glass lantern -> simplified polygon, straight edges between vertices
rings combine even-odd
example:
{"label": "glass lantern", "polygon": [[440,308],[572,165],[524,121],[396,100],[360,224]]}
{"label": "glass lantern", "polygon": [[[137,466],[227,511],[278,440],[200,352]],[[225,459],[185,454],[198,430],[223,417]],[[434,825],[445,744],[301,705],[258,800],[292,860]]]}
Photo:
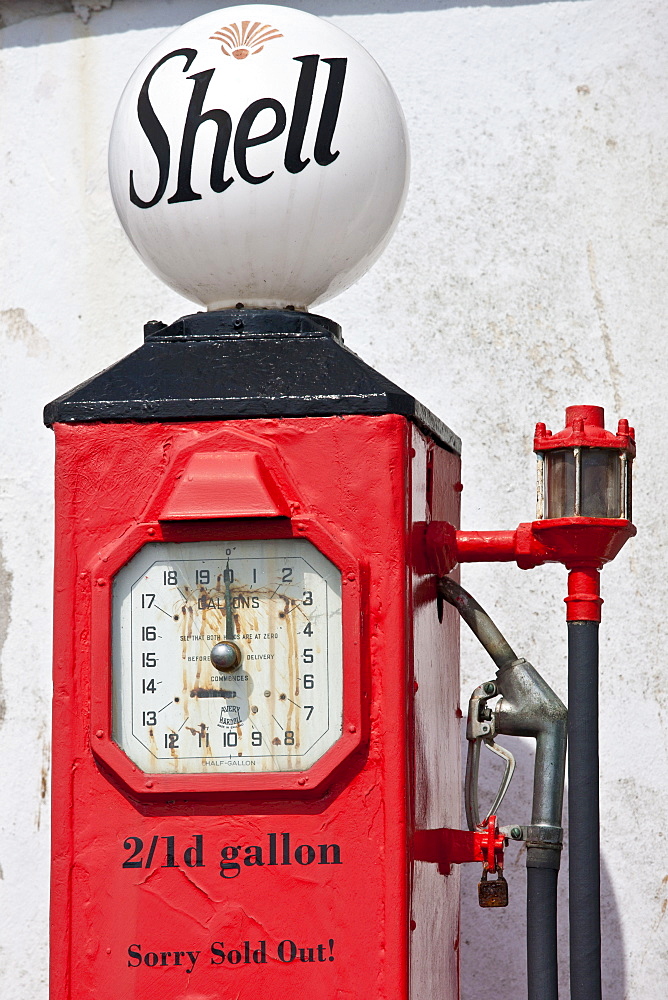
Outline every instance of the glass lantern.
{"label": "glass lantern", "polygon": [[543,424],[537,424],[534,446],[538,459],[538,492],[537,519],[587,518],[631,520],[631,468],[635,450],[634,433],[627,420],[620,420],[616,435],[604,429],[604,409],[592,406],[574,406],[566,409],[566,427],[553,435]]}

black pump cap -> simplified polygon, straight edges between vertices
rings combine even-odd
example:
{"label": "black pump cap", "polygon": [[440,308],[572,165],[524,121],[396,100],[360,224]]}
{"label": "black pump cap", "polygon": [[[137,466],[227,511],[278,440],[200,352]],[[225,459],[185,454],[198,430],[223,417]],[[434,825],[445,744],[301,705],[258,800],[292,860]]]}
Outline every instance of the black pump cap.
{"label": "black pump cap", "polygon": [[198,313],[182,317],[169,325],[153,320],[144,325],[145,344],[109,368],[45,406],[44,420],[48,427],[55,423],[212,420],[280,417],[400,414],[411,420],[446,447],[459,454],[461,440],[420,402],[370,367],[344,346],[339,325],[327,318],[294,310],[268,310],[240,308]]}

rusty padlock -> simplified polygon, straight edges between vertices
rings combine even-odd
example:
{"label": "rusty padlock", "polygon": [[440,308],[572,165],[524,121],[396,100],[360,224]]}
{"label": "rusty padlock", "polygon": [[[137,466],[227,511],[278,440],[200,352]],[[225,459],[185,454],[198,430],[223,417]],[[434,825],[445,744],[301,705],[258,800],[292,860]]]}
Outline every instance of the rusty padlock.
{"label": "rusty padlock", "polygon": [[479,906],[484,907],[504,907],[508,906],[508,884],[503,875],[502,869],[498,867],[498,873],[496,881],[488,881],[488,866],[485,862],[483,869],[481,880],[478,885]]}

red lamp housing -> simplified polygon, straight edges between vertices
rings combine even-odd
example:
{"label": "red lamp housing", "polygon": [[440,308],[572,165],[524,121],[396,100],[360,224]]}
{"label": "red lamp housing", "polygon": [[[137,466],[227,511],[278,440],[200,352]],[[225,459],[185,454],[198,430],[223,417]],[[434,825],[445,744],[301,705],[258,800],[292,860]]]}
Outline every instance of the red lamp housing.
{"label": "red lamp housing", "polygon": [[543,423],[537,423],[534,438],[534,450],[538,456],[538,503],[537,518],[542,519],[578,517],[631,520],[631,467],[635,452],[634,430],[625,419],[619,420],[617,434],[605,430],[603,408],[596,406],[571,406],[566,409],[566,427],[554,435]]}
{"label": "red lamp housing", "polygon": [[614,558],[628,539],[637,533],[631,519],[631,471],[635,450],[634,430],[625,419],[619,420],[617,434],[605,429],[603,407],[582,405],[567,407],[564,429],[553,434],[544,423],[537,423],[534,438],[534,449],[538,457],[537,519],[508,531],[460,531],[445,523],[432,523],[427,530],[427,541],[437,574],[445,575],[459,562],[488,561],[516,561],[520,568],[528,569],[549,562],[561,562],[569,571],[569,590],[567,598],[567,621],[600,621],[599,571],[604,564]]}

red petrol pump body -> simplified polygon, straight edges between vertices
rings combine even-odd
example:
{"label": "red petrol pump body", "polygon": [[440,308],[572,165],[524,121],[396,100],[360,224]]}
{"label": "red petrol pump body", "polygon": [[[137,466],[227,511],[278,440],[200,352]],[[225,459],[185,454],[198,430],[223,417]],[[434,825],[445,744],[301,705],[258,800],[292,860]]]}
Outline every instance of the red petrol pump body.
{"label": "red petrol pump body", "polygon": [[[309,315],[234,311],[248,337],[212,331],[212,315],[186,318],[187,334],[178,344],[149,324],[146,344],[131,357],[46,409],[57,439],[52,1000],[279,996],[387,998],[458,995],[458,877],[437,871],[443,851],[425,861],[414,861],[414,831],[459,826],[458,620],[452,608],[439,609],[435,582],[424,556],[424,528],[430,519],[458,522],[459,461],[455,438],[416,402],[366,367]],[[207,371],[216,352],[228,353],[217,375],[234,373],[230,353],[267,353],[267,323],[280,330],[283,317],[283,350],[326,354],[329,385],[318,396],[336,415],[307,416],[312,400],[270,398],[243,403],[251,418],[232,418],[236,400],[211,402],[205,385],[183,402],[163,381],[148,399],[144,376],[159,355],[176,355],[174,371],[193,349]],[[214,644],[241,648],[242,666],[227,672],[213,668]],[[193,417],[214,407],[228,419],[164,420],[181,405]],[[252,415],[273,405],[305,414],[263,418]],[[193,338],[208,323],[209,340]]]}
{"label": "red petrol pump body", "polygon": [[443,832],[459,825],[458,629],[454,610],[443,607],[423,542],[429,520],[458,524],[459,440],[435,416],[344,348],[337,325],[306,310],[348,286],[372,264],[393,232],[407,191],[409,154],[405,123],[395,95],[380,68],[359,44],[329,22],[285,7],[246,5],[207,13],[166,36],[140,63],[120,99],[112,130],[109,161],[112,196],[122,224],[142,258],[166,282],[210,311],[146,326],[143,347],[46,408],[57,439],[52,1000],[255,999],[288,995],[366,1000],[458,995],[458,880],[448,861],[488,857],[494,872],[500,839],[481,830],[445,850]]}

